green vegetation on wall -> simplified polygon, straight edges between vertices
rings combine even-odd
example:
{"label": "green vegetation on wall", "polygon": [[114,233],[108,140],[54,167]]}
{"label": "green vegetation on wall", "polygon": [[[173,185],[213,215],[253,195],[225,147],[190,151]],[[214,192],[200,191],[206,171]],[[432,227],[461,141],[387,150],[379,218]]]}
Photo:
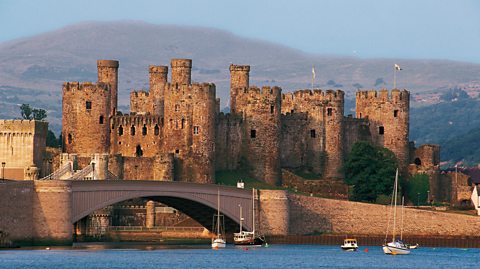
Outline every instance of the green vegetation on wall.
{"label": "green vegetation on wall", "polygon": [[376,146],[366,142],[358,142],[353,145],[352,150],[345,162],[343,169],[345,173],[345,183],[351,186],[352,192],[350,198],[355,201],[375,202],[382,195],[382,197],[391,195],[393,188],[395,173],[397,166],[397,162],[393,152],[385,148]]}
{"label": "green vegetation on wall", "polygon": [[423,205],[427,203],[429,187],[429,179],[427,175],[423,174],[416,174],[405,183],[406,191],[406,196],[408,201],[415,205]]}

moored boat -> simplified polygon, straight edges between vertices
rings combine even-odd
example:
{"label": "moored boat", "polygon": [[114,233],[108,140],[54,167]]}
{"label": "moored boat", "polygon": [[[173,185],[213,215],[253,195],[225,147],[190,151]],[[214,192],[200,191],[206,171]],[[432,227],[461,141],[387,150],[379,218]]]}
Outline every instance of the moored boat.
{"label": "moored boat", "polygon": [[240,246],[258,246],[267,245],[266,241],[264,237],[257,234],[255,230],[255,189],[253,189],[252,192],[252,230],[251,232],[245,231],[243,231],[242,226],[243,221],[242,212],[242,208],[239,204],[240,210],[240,228],[238,233],[234,233],[234,244]]}
{"label": "moored boat", "polygon": [[223,223],[223,221],[221,226],[221,220],[223,220],[223,215],[220,215],[220,192],[218,189],[217,198],[217,213],[218,214],[214,215],[213,221],[215,234],[215,237],[212,238],[212,243],[211,245],[212,249],[226,248],[226,242],[224,232],[225,231]]}
{"label": "moored boat", "polygon": [[341,245],[342,250],[349,251],[356,251],[358,248],[357,240],[355,239],[345,239],[343,245]]}

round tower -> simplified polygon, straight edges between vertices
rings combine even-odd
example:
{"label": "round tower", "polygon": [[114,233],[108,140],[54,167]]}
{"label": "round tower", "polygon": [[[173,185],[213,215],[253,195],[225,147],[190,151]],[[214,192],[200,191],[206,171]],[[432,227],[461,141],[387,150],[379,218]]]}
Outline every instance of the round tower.
{"label": "round tower", "polygon": [[406,90],[401,90],[393,89],[389,95],[388,90],[373,91],[359,91],[356,95],[356,112],[357,118],[368,118],[370,125],[370,130],[374,143],[389,149],[395,154],[399,163],[399,168],[402,173],[406,173],[409,160],[409,107],[410,93]]}
{"label": "round tower", "polygon": [[325,121],[324,120],[325,128],[325,151],[326,155],[325,164],[325,178],[343,178],[341,171],[343,164],[343,128],[344,106],[344,92],[339,90],[336,91],[328,90],[325,95],[326,104],[324,113]]}
{"label": "round tower", "polygon": [[243,98],[247,100],[244,110],[245,127],[246,157],[254,177],[273,185],[281,185],[280,152],[281,110],[281,88],[277,87],[263,87],[262,89],[251,87],[247,91],[242,93]]}
{"label": "round tower", "polygon": [[97,60],[98,78],[98,82],[102,82],[110,84],[111,99],[110,102],[110,111],[109,115],[115,115],[117,110],[118,96],[118,74],[119,62],[116,60]]}
{"label": "round tower", "polygon": [[149,68],[150,96],[151,100],[151,111],[148,111],[154,115],[163,115],[164,105],[164,96],[165,86],[167,83],[168,70],[168,66],[158,66],[150,65]]}
{"label": "round tower", "polygon": [[171,83],[174,84],[180,84],[178,85],[187,84],[191,84],[191,76],[192,60],[190,59],[172,59],[171,61],[172,75]]}
{"label": "round tower", "polygon": [[76,153],[80,156],[89,156],[96,153],[109,153],[110,133],[108,120],[109,118],[111,96],[110,91],[110,84],[102,83],[93,84],[89,82],[83,83],[73,82],[71,83],[64,83],[63,88],[63,93],[62,128],[64,151],[66,153]]}
{"label": "round tower", "polygon": [[250,65],[235,65],[231,64],[230,67],[230,109],[232,114],[237,112],[237,104],[238,92],[240,89],[244,89],[249,88],[249,77]]}

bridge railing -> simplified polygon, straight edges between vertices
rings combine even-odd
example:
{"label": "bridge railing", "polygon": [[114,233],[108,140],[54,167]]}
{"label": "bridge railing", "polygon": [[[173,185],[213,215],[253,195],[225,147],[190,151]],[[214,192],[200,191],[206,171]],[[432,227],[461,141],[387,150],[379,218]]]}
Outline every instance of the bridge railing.
{"label": "bridge railing", "polygon": [[42,180],[47,180],[58,179],[64,175],[69,172],[72,172],[73,168],[72,170],[71,163],[69,162],[67,163],[59,169],[48,175],[45,177],[39,179]]}
{"label": "bridge railing", "polygon": [[174,231],[178,232],[182,231],[195,232],[202,232],[206,229],[202,227],[186,227],[166,226],[158,226],[150,228],[149,228],[142,226],[109,226],[108,229],[110,231]]}

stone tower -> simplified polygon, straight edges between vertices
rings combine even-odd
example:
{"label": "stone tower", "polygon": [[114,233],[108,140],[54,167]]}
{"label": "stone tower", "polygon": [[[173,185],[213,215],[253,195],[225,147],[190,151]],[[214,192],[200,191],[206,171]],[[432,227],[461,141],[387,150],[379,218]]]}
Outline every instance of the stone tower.
{"label": "stone tower", "polygon": [[172,59],[171,61],[172,75],[171,83],[174,84],[178,84],[180,85],[185,84],[190,85],[191,83],[191,76],[192,60],[190,59]]}
{"label": "stone tower", "polygon": [[325,143],[326,161],[325,165],[326,169],[325,174],[326,178],[343,178],[341,171],[344,157],[343,154],[343,136],[344,132],[343,128],[344,108],[344,92],[339,90],[335,91],[331,90],[327,90],[325,97],[326,106],[325,109]]}
{"label": "stone tower", "polygon": [[281,107],[281,88],[277,87],[264,87],[261,89],[254,87],[238,89],[238,93],[236,105],[236,109],[237,113],[242,114],[244,119],[245,125],[244,143],[246,159],[254,177],[273,185],[281,185],[280,155]]}
{"label": "stone tower", "polygon": [[237,112],[237,107],[236,103],[238,96],[238,91],[244,89],[249,89],[249,77],[250,65],[235,65],[231,64],[230,67],[230,94],[230,110],[233,115]]}
{"label": "stone tower", "polygon": [[111,98],[110,84],[100,82],[95,84],[88,82],[83,83],[73,82],[63,84],[63,109],[62,128],[64,151],[66,153],[76,153],[82,156],[89,156],[95,153],[109,153],[109,148],[110,135],[109,128],[109,118]]}
{"label": "stone tower", "polygon": [[188,181],[200,183],[213,183],[215,179],[214,169],[215,165],[214,161],[215,155],[215,126],[216,106],[215,85],[207,83],[198,83],[190,84],[191,60],[187,59],[176,59],[172,61],[172,83],[166,86],[164,94],[164,121],[162,147],[162,152],[167,153],[173,153],[175,164],[175,180]]}
{"label": "stone tower", "polygon": [[159,66],[149,65],[149,75],[150,95],[151,110],[147,111],[154,115],[163,115],[164,109],[164,95],[165,87],[167,83],[168,70],[168,66]]}
{"label": "stone tower", "polygon": [[407,90],[403,90],[393,89],[389,95],[388,90],[373,91],[359,91],[356,95],[356,118],[368,118],[370,123],[370,131],[372,135],[372,140],[378,144],[391,150],[397,157],[401,171],[405,173],[409,162],[409,105],[410,95]]}
{"label": "stone tower", "polygon": [[119,62],[115,60],[97,60],[98,76],[98,82],[102,82],[110,84],[111,98],[109,108],[110,106],[110,112],[108,116],[115,115],[117,110],[118,96],[118,74]]}

